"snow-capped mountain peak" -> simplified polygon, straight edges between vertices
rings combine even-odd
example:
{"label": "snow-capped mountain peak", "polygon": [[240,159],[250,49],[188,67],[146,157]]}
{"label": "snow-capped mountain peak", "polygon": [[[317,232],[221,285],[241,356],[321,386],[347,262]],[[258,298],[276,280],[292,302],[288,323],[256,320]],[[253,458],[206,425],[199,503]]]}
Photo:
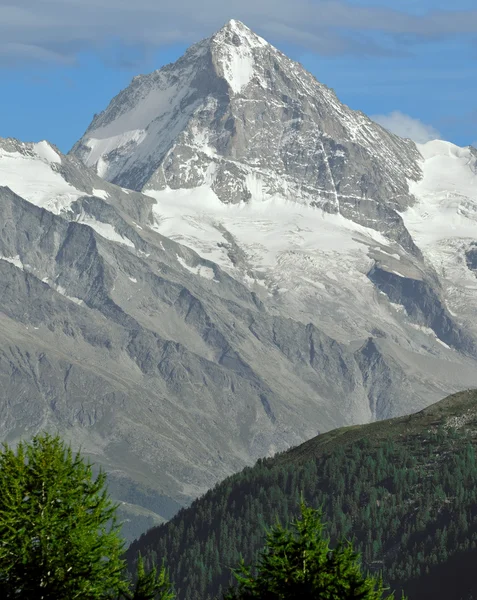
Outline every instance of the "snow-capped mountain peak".
{"label": "snow-capped mountain peak", "polygon": [[[6,186],[19,195],[36,205],[48,208],[54,212],[58,212],[85,193],[68,182],[62,172],[62,160],[58,152],[50,143],[43,141],[36,143],[26,143],[11,139],[0,139],[0,185]],[[28,173],[27,178],[24,173]]]}
{"label": "snow-capped mountain peak", "polygon": [[217,45],[227,44],[239,47],[242,45],[246,45],[252,48],[261,48],[270,46],[268,42],[254,32],[242,22],[234,19],[231,19],[219,30],[211,36],[210,40]]}
{"label": "snow-capped mountain peak", "polygon": [[211,38],[210,43],[213,59],[218,75],[225,79],[233,93],[240,93],[252,79],[256,71],[256,60],[260,60],[255,50],[269,46],[267,42],[253,32],[241,22],[235,20],[231,20]]}
{"label": "snow-capped mountain peak", "polygon": [[[115,205],[124,207],[124,199],[129,197],[129,192],[120,189],[101,179],[95,173],[88,169],[74,156],[63,156],[55,146],[44,140],[36,143],[0,138],[0,187],[9,189],[19,197],[40,208],[69,220],[86,223],[102,235],[128,245],[132,244],[116,233],[103,208],[114,198]],[[141,206],[141,200],[135,199]],[[145,206],[150,203],[142,202]]]}
{"label": "snow-capped mountain peak", "polygon": [[45,161],[49,163],[61,164],[61,158],[58,153],[56,149],[50,143],[45,140],[40,141],[40,142],[32,144],[32,149],[35,154],[40,158]]}
{"label": "snow-capped mountain peak", "polygon": [[150,193],[168,189],[191,189],[208,186],[221,202],[228,204],[278,198],[316,207],[331,213],[338,213],[362,225],[386,232],[408,248],[412,248],[401,220],[394,212],[414,203],[407,181],[420,179],[419,153],[414,143],[392,135],[361,113],[353,111],[338,101],[334,92],[317,81],[313,76],[238,21],[232,20],[210,38],[194,45],[175,63],[136,79],[111,102],[107,109],[95,118],[83,137],[71,151],[105,179],[125,187]]}

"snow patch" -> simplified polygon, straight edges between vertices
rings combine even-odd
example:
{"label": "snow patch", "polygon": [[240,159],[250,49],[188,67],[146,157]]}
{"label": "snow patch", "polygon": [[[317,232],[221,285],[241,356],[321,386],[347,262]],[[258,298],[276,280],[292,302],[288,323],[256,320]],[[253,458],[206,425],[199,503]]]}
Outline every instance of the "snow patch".
{"label": "snow patch", "polygon": [[[402,305],[397,303],[389,302],[389,305],[395,310],[400,313],[407,315],[407,313],[406,308]],[[387,295],[383,292],[380,291],[380,293],[383,293],[387,298]]]}
{"label": "snow patch", "polygon": [[[366,255],[369,244],[386,245],[387,240],[379,232],[364,227],[337,214],[330,214],[277,196],[266,199],[255,188],[256,194],[248,204],[223,204],[208,185],[193,189],[163,190],[159,191],[149,190],[145,192],[158,201],[152,208],[156,219],[154,229],[163,235],[189,246],[202,255],[227,268],[231,267],[224,231],[236,238],[238,245],[245,250],[250,264],[254,270],[276,268],[285,258],[284,253],[312,254],[325,251],[328,255],[343,255],[355,252],[365,269],[370,261]],[[329,263],[326,271],[336,271],[329,268],[335,263]]]}
{"label": "snow patch", "polygon": [[214,280],[215,274],[213,269],[203,265],[198,265],[194,267],[189,266],[183,258],[179,256],[176,257],[178,261],[185,269],[194,274],[205,278],[210,280]]}
{"label": "snow patch", "polygon": [[133,243],[127,238],[122,236],[116,231],[112,225],[108,223],[104,223],[95,219],[91,217],[87,217],[83,215],[77,221],[90,227],[95,230],[98,234],[107,239],[111,241],[123,244],[130,247],[135,247]]}
{"label": "snow patch", "polygon": [[[88,166],[95,168],[100,177],[109,180],[130,168],[150,162],[152,156],[158,156],[167,150],[184,128],[199,102],[190,105],[185,113],[175,110],[187,96],[193,93],[188,74],[183,72],[183,77],[178,80],[169,81],[166,74],[160,75],[159,80],[154,81],[153,87],[147,82],[136,90],[134,96],[125,110],[112,121],[90,132],[82,142],[81,154],[83,162]],[[111,151],[115,155],[109,158]]]}
{"label": "snow patch", "polygon": [[17,255],[13,257],[0,256],[0,259],[10,263],[22,270],[24,270],[24,266],[21,260],[19,255]]}
{"label": "snow patch", "polygon": [[234,50],[229,52],[222,65],[224,77],[235,94],[239,94],[248,84],[254,75],[254,59],[249,49],[245,50]]}
{"label": "snow patch", "polygon": [[476,289],[477,283],[474,273],[467,267],[465,253],[473,242],[477,241],[477,157],[469,147],[461,148],[449,142],[436,140],[417,146],[423,158],[421,165],[423,176],[419,182],[409,182],[411,192],[417,199],[417,203],[402,213],[404,223],[417,245],[421,249],[426,260],[434,267],[441,279],[446,295],[447,306],[462,317],[466,316],[473,319],[477,305]]}
{"label": "snow patch", "polygon": [[256,191],[248,203],[236,204],[223,204],[208,185],[193,189],[147,190],[147,194],[156,199],[157,203],[153,205],[154,224],[153,229],[162,235],[191,248],[203,258],[214,262],[231,276],[259,294],[271,293],[275,301],[294,318],[307,321],[320,318],[320,326],[324,326],[322,317],[329,308],[329,314],[340,315],[329,324],[329,331],[344,330],[343,339],[348,340],[359,335],[363,325],[355,315],[349,316],[349,306],[351,302],[364,321],[370,318],[375,307],[385,319],[395,321],[395,315],[379,307],[374,286],[366,275],[375,263],[368,255],[369,247],[389,247],[389,241],[377,231],[364,227],[337,214],[332,214],[279,196],[267,197]]}
{"label": "snow patch", "polygon": [[[108,126],[98,129],[93,132],[95,137],[88,138],[84,143],[90,150],[86,163],[89,166],[97,165],[98,175],[103,176],[100,172],[104,173],[104,170],[107,166],[102,157],[106,155],[114,150],[118,150],[126,146],[133,144],[137,145],[141,143],[147,135],[146,131],[142,129],[137,129],[127,130],[123,133],[116,133],[111,136],[111,131],[125,131],[120,129],[120,124],[127,128],[127,124],[124,119],[118,118],[119,124],[114,121],[115,127]],[[135,115],[134,111],[130,111],[134,114],[129,114],[129,119],[133,120]]]}
{"label": "snow patch", "polygon": [[[8,187],[15,193],[26,200],[53,213],[58,214],[67,207],[84,193],[78,190],[64,180],[60,173],[53,170],[50,163],[38,157],[18,152],[9,152],[0,148],[0,180],[1,184]],[[45,147],[41,146],[43,152]]]}
{"label": "snow patch", "polygon": [[59,286],[54,286],[55,291],[56,291],[61,295],[76,304],[82,306],[86,304],[81,299],[67,295],[66,290],[64,287],[57,285]]}
{"label": "snow patch", "polygon": [[402,215],[406,226],[419,247],[430,250],[431,254],[437,251],[436,244],[450,238],[477,238],[477,173],[476,166],[477,160],[469,148],[461,148],[451,143],[437,140],[423,144],[418,144],[418,148],[423,157],[422,167],[423,177],[419,182],[410,182],[410,191],[418,198],[418,203],[405,211]]}
{"label": "snow patch", "polygon": [[401,260],[401,256],[400,255],[396,253],[392,253],[384,249],[379,247],[375,247],[374,250],[378,252],[386,255],[397,260]]}
{"label": "snow patch", "polygon": [[[106,161],[104,160],[102,156],[99,156],[96,166],[96,170],[99,177],[104,178],[105,178],[108,170],[108,165]],[[88,167],[93,165],[93,163],[90,163],[88,160],[84,160]]]}
{"label": "snow patch", "polygon": [[417,330],[418,330],[427,335],[431,337],[447,349],[451,350],[451,347],[449,346],[439,338],[431,328],[424,326],[411,323],[410,322],[410,326]]}
{"label": "snow patch", "polygon": [[93,195],[97,197],[101,198],[105,200],[109,198],[110,196],[110,194],[104,190],[100,189],[97,189],[93,188]]}
{"label": "snow patch", "polygon": [[61,164],[61,158],[58,154],[47,141],[42,141],[33,145],[33,148],[38,157],[47,162],[52,163]]}
{"label": "snow patch", "polygon": [[234,93],[238,94],[248,85],[255,74],[256,70],[254,53],[254,49],[263,47],[268,45],[267,42],[255,34],[239,21],[231,20],[226,26],[213,36],[212,41],[213,50],[218,62],[218,71],[225,79]]}

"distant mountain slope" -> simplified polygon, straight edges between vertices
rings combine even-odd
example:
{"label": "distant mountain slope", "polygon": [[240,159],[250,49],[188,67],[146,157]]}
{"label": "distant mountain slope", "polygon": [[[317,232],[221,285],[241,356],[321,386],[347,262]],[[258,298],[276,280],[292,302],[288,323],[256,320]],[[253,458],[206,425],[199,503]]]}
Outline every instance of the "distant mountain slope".
{"label": "distant mountain slope", "polygon": [[477,582],[471,563],[477,556],[477,391],[456,394],[414,415],[366,425],[339,429],[317,437],[273,458],[263,460],[226,480],[177,515],[172,521],[145,534],[128,549],[129,560],[133,561],[138,551],[152,562],[166,560],[176,584],[180,599],[206,600],[228,585],[230,577],[229,567],[236,565],[240,554],[248,561],[253,560],[264,539],[264,528],[278,517],[284,522],[296,514],[301,493],[314,506],[323,506],[331,537],[355,538],[367,568],[381,570],[393,589],[404,589],[411,600],[466,600],[477,594]]}
{"label": "distant mountain slope", "polygon": [[111,489],[131,518],[127,532],[131,536],[166,518],[234,470],[340,424],[366,421],[380,415],[418,408],[428,397],[410,400],[406,390],[412,387],[402,367],[379,340],[365,338],[352,345],[335,340],[313,323],[287,317],[213,262],[201,258],[194,251],[160,234],[153,227],[153,198],[118,187],[103,180],[73,156],[64,156],[48,143],[27,144],[13,140],[0,140],[0,266],[0,377],[0,438],[9,442],[44,429],[58,431],[109,472]]}

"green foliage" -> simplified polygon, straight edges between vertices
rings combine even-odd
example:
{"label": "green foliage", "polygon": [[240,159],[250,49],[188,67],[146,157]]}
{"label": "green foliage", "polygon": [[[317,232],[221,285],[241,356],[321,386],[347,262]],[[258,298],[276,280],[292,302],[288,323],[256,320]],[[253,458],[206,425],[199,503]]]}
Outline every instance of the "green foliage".
{"label": "green foliage", "polygon": [[131,600],[153,600],[158,597],[161,600],[174,600],[175,596],[172,590],[172,586],[167,572],[164,565],[157,574],[157,570],[154,566],[150,571],[146,572],[143,559],[140,554],[137,561],[136,583],[133,595]]}
{"label": "green foliage", "polygon": [[101,474],[94,480],[91,467],[62,443],[59,438],[45,435],[35,438],[31,444],[20,443],[15,452],[6,445],[0,455],[0,574],[1,598],[46,598],[50,599],[81,598],[95,599],[114,596],[121,584],[124,565],[122,560],[123,546],[115,519],[115,507],[109,499],[105,487],[105,475]]}
{"label": "green foliage", "polygon": [[[58,438],[46,434],[35,437],[31,443],[20,443],[15,451],[5,444],[0,454],[0,596],[4,600],[29,600],[33,599],[64,600],[80,599],[84,600],[111,599],[121,596],[131,598],[123,560],[124,544],[120,536],[120,526],[116,519],[116,507],[108,496],[104,472],[94,477],[91,464],[85,462],[79,453],[75,454]],[[138,583],[132,598],[136,600],[154,599],[157,595],[161,600],[171,600],[170,586],[163,570],[156,579],[155,571],[146,575],[142,561],[138,567]]]}
{"label": "green foliage", "polygon": [[[242,560],[239,568],[234,574],[239,584],[225,595],[225,600],[245,600],[249,599],[272,600],[382,600],[384,591],[382,581],[372,576],[362,574],[357,555],[349,543],[338,545],[332,552],[328,540],[323,537],[323,526],[320,512],[301,503],[301,517],[293,520],[290,528],[285,528],[279,524],[275,525],[267,535],[265,547],[260,553],[255,571]],[[394,596],[386,596],[391,600]]]}
{"label": "green foliage", "polygon": [[[265,529],[278,519],[285,524],[298,515],[301,494],[309,506],[322,507],[332,544],[343,538],[353,540],[354,548],[360,552],[364,567],[372,572],[381,572],[387,586],[422,600],[435,598],[434,589],[443,592],[439,576],[450,559],[455,559],[452,565],[471,562],[470,552],[477,558],[477,439],[476,394],[467,393],[466,403],[456,412],[452,403],[447,400],[420,414],[385,422],[333,431],[271,459],[261,460],[252,468],[247,468],[216,486],[169,522],[143,535],[128,551],[128,562],[140,551],[152,563],[159,557],[167,557],[169,569],[179,600],[206,600],[219,596],[231,584],[230,569],[243,556],[247,564],[256,564],[265,540]],[[443,419],[451,418],[451,424],[462,414],[466,415],[465,428],[439,427]],[[442,596],[451,600],[457,586],[456,581]],[[415,582],[426,580],[427,585],[416,588]],[[464,587],[465,576],[458,581]]]}

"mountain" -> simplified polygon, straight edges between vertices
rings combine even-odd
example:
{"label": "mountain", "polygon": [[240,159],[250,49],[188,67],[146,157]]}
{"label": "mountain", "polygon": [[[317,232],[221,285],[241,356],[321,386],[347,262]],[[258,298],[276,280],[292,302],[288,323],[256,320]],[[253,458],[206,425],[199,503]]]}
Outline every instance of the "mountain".
{"label": "mountain", "polygon": [[332,428],[411,413],[450,393],[477,385],[476,315],[475,150],[437,141],[421,147],[395,136],[338,102],[334,93],[240,23],[232,20],[214,36],[192,47],[179,61],[147,76],[139,76],[99,116],[67,157],[50,144],[0,140],[0,314],[3,325],[0,331],[0,438],[11,442],[46,428],[60,433],[108,471],[111,491],[127,513],[129,538],[172,515],[230,473]]}
{"label": "mountain", "polygon": [[[11,442],[44,429],[55,430],[108,471],[110,488],[128,520],[126,534],[131,538],[174,513],[225,476],[260,457],[285,448],[340,423],[369,419],[370,397],[385,385],[404,398],[407,380],[397,363],[394,368],[373,339],[354,346],[343,344],[323,333],[316,325],[293,320],[267,308],[253,292],[214,263],[154,230],[154,200],[146,195],[121,188],[104,181],[73,156],[64,156],[46,141],[36,144],[0,139],[0,209],[3,233],[0,237],[0,302],[2,319],[0,369],[3,384],[0,393],[1,439]],[[343,399],[334,404],[329,399]]]}
{"label": "mountain", "polygon": [[362,410],[361,421],[388,417],[419,408],[453,391],[475,385],[476,332],[476,189],[477,151],[437,140],[421,146],[395,136],[366,117],[340,103],[334,92],[238,21],[232,20],[213,36],[191,47],[180,60],[148,75],[136,77],[91,124],[71,153],[110,181],[145,193],[157,201],[153,208],[153,229],[190,247],[255,293],[271,313],[314,325],[335,340],[359,349],[368,344],[381,355],[362,367],[367,373],[376,359],[390,373],[401,372],[404,389],[414,391],[412,406],[394,394],[383,376],[368,387],[369,406]]}
{"label": "mountain", "polygon": [[340,103],[333,91],[321,84],[310,74],[239,22],[233,20],[212,37],[193,46],[177,62],[149,75],[136,77],[128,88],[115,97],[106,110],[95,117],[85,134],[72,150],[85,164],[96,169],[99,175],[114,183],[153,194],[165,190],[188,190],[205,186],[223,203],[234,204],[277,196],[312,205],[333,214],[338,214],[385,234],[418,253],[396,210],[413,204],[408,182],[420,179],[419,154],[413,143],[390,134],[361,113],[352,111]]}
{"label": "mountain", "polygon": [[168,523],[153,529],[132,544],[128,551],[129,563],[133,564],[139,551],[150,564],[166,561],[173,577],[180,600],[215,598],[231,581],[230,567],[236,567],[241,555],[247,563],[254,562],[265,538],[265,527],[273,525],[277,517],[284,523],[297,514],[301,496],[311,505],[323,508],[328,531],[334,543],[342,537],[355,540],[355,546],[361,551],[365,569],[382,572],[385,580],[400,598],[401,589],[413,600],[470,600],[477,595],[474,566],[477,555],[477,464],[476,460],[477,391],[456,394],[416,414],[371,424],[340,429],[319,436],[273,458],[265,459],[224,481],[177,515]]}

